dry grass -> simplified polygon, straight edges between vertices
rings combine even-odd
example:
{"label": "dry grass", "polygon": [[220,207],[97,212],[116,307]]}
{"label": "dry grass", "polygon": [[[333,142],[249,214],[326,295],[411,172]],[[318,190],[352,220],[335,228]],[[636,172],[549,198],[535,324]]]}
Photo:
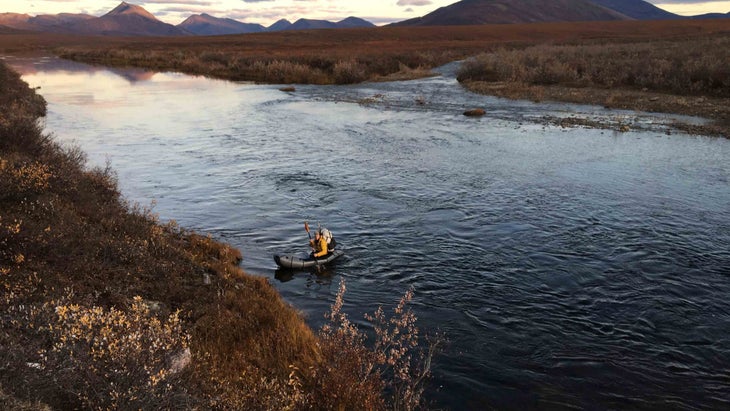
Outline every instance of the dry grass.
{"label": "dry grass", "polygon": [[294,55],[290,56],[262,55],[251,56],[244,53],[228,51],[215,52],[188,50],[137,50],[129,48],[94,50],[82,50],[71,48],[61,48],[56,51],[61,57],[79,61],[115,66],[134,66],[157,70],[179,71],[189,73],[233,80],[283,84],[351,84],[381,77],[396,76],[403,78],[412,78],[424,75],[425,67],[431,67],[445,63],[458,57],[448,52],[436,57],[421,54],[405,55],[380,55],[358,56],[354,54],[332,53],[321,51],[311,55]]}
{"label": "dry grass", "polygon": [[23,401],[19,400],[13,396],[6,394],[0,386],[0,409],[6,410],[21,411],[49,411],[52,409],[50,407],[40,402],[31,402]]}
{"label": "dry grass", "polygon": [[318,345],[323,359],[308,370],[293,369],[290,380],[297,409],[316,410],[326,409],[331,410],[411,410],[422,409],[425,405],[423,395],[426,381],[430,375],[431,359],[440,349],[443,338],[438,336],[424,343],[416,324],[416,316],[407,305],[413,297],[413,291],[409,290],[400,300],[389,317],[380,306],[372,315],[364,316],[374,325],[374,342],[368,345],[365,333],[356,327],[342,310],[346,288],[345,281],[341,280],[339,290],[331,311],[326,318],[330,321],[321,328],[319,335]]}
{"label": "dry grass", "polygon": [[242,80],[275,83],[304,83],[323,84],[346,83],[387,78],[411,78],[425,75],[432,67],[505,46],[520,47],[548,42],[559,43],[597,39],[616,41],[632,41],[695,37],[727,32],[728,20],[689,20],[683,21],[560,23],[437,27],[387,27],[356,29],[289,31],[225,36],[165,38],[129,38],[7,34],[0,36],[0,50],[10,54],[30,51],[51,50],[68,58],[91,63],[115,66],[134,66],[157,70],[170,70],[234,80]]}
{"label": "dry grass", "polygon": [[457,78],[468,88],[474,91],[514,98],[527,98],[535,100],[557,100],[584,103],[602,104],[608,107],[697,115],[716,120],[715,124],[690,130],[698,133],[730,136],[730,69],[726,63],[730,58],[730,37],[726,32],[707,36],[645,42],[623,42],[617,43],[593,42],[563,45],[541,45],[520,49],[505,48],[476,56],[468,60],[462,66]]}
{"label": "dry grass", "polygon": [[502,49],[472,58],[463,65],[459,75],[459,80],[474,80],[492,82],[503,81],[536,85],[547,85],[560,84],[574,87],[627,88],[682,95],[702,95],[714,97],[730,97],[730,68],[725,63],[730,60],[730,35],[676,40],[617,44],[541,45],[519,50]]}

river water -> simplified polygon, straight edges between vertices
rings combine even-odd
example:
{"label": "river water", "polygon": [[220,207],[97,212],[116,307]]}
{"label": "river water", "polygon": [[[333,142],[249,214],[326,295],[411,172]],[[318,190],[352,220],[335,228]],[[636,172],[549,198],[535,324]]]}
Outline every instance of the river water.
{"label": "river water", "polygon": [[[297,86],[295,92],[281,92],[278,86],[235,83],[176,74],[99,68],[47,58],[6,58],[50,103],[45,128],[61,141],[79,144],[95,166],[111,162],[126,198],[154,208],[158,215],[232,243],[244,253],[243,269],[266,278],[317,328],[332,302],[341,278],[347,283],[345,312],[365,328],[364,314],[382,305],[389,311],[410,286],[416,291],[413,306],[424,334],[445,333],[449,341],[445,352],[436,359],[427,397],[434,407],[447,409],[616,408],[726,409],[730,407],[730,140],[684,135],[670,131],[671,116],[608,110],[599,107],[510,101],[467,93],[455,82],[456,63],[439,69],[442,75],[422,80],[337,87]],[[325,272],[277,272],[272,254],[307,251],[303,222],[324,224],[334,232],[346,256]],[[630,125],[630,132],[551,126],[544,119],[572,117]],[[488,114],[480,118],[463,117],[463,110],[482,106]]]}

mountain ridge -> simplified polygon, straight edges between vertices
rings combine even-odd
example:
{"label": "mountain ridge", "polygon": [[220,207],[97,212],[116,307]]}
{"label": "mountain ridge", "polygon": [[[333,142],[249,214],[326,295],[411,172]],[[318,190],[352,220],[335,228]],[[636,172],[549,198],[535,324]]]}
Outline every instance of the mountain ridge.
{"label": "mountain ridge", "polygon": [[730,18],[730,12],[726,13],[707,13],[699,15],[694,16],[690,16],[689,18],[696,19],[717,19]]}
{"label": "mountain ridge", "polygon": [[222,35],[261,32],[266,30],[265,26],[254,23],[246,23],[236,20],[228,18],[220,18],[212,16],[206,13],[192,15],[176,26],[197,35]]}
{"label": "mountain ridge", "polygon": [[375,27],[375,25],[363,19],[352,16],[337,22],[327,21],[329,20],[308,19],[302,18],[292,23],[285,19],[281,19],[274,23],[268,27],[255,23],[245,23],[235,20],[227,18],[219,18],[204,13],[199,15],[193,15],[177,26],[198,35],[215,35],[238,34],[270,31],[295,30],[328,29],[366,27]]}
{"label": "mountain ridge", "polygon": [[193,34],[185,30],[159,20],[145,9],[141,6],[130,4],[124,1],[111,11],[100,17],[74,23],[66,27],[71,31],[78,34],[99,35],[144,36],[184,36]]}
{"label": "mountain ridge", "polygon": [[442,7],[424,16],[392,24],[394,26],[436,26],[527,23],[540,22],[602,21],[631,19],[627,16],[588,0],[463,0],[447,6]]}
{"label": "mountain ridge", "polygon": [[215,17],[206,13],[190,15],[186,20],[176,26],[161,21],[141,6],[122,1],[119,5],[100,17],[82,14],[60,13],[55,15],[49,14],[34,16],[18,13],[0,13],[0,24],[4,32],[14,30],[69,33],[89,35],[154,36],[222,35],[231,34],[240,34],[269,31],[333,28],[376,27],[371,22],[357,17],[350,17],[338,22],[301,18],[294,23],[282,18],[268,27],[255,23],[246,23],[233,19]]}
{"label": "mountain ridge", "polygon": [[129,15],[135,15],[144,17],[152,20],[159,21],[153,14],[149,12],[141,6],[128,3],[126,1],[122,1],[119,5],[100,18],[111,17]]}
{"label": "mountain ridge", "polygon": [[[145,36],[227,35],[288,30],[298,30],[375,27],[373,23],[361,18],[351,16],[337,22],[323,20],[300,18],[293,23],[286,19],[281,19],[267,27],[257,23],[247,23],[224,17],[217,17],[204,13],[191,15],[179,25],[172,25],[161,21],[141,6],[122,1],[119,5],[100,17],[83,14],[62,13],[32,16],[19,13],[0,13],[0,24],[5,32],[14,30],[96,35]],[[423,16],[392,23],[391,26],[436,26],[556,22],[628,20],[649,20],[719,18],[730,18],[730,13],[711,13],[695,16],[681,16],[671,13],[643,0],[461,0],[433,11]]]}
{"label": "mountain ridge", "polygon": [[280,19],[268,27],[268,31],[279,31],[284,30],[288,27],[292,25],[292,24],[289,20],[285,19]]}
{"label": "mountain ridge", "polygon": [[680,16],[662,9],[648,2],[639,0],[591,0],[592,2],[602,6],[619,12],[625,15],[638,20],[655,20],[676,19],[683,18]]}

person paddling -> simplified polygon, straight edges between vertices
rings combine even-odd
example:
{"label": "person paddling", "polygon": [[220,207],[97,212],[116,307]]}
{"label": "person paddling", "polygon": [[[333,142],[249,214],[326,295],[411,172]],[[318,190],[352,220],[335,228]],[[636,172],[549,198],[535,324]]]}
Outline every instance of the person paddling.
{"label": "person paddling", "polygon": [[319,230],[315,230],[315,239],[310,239],[310,246],[313,248],[312,257],[316,259],[317,258],[326,256],[328,253],[328,246],[326,241]]}
{"label": "person paddling", "polygon": [[308,256],[304,257],[304,254],[300,257],[289,255],[274,255],[274,260],[279,267],[283,269],[299,269],[303,268],[316,267],[318,271],[323,268],[325,264],[329,263],[342,256],[344,252],[337,248],[337,243],[331,231],[324,227],[319,226],[315,231],[315,235],[313,239],[308,224],[305,220],[304,227],[309,238],[309,244],[313,251]]}

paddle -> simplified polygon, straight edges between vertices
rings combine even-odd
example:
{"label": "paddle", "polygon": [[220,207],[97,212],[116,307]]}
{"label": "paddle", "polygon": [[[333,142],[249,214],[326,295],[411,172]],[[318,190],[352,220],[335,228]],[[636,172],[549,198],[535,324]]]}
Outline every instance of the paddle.
{"label": "paddle", "polygon": [[[312,244],[312,239],[309,228],[308,222],[305,221],[304,224],[305,230],[307,233],[310,241],[310,245],[314,250],[313,242]],[[315,259],[316,261],[316,257],[312,257]],[[312,256],[314,253],[313,251]]]}
{"label": "paddle", "polygon": [[305,230],[307,233],[309,237],[310,242],[310,246],[311,246],[313,250],[312,254],[312,258],[316,261],[317,261],[317,257],[314,256],[314,245],[312,242],[312,240],[308,224],[305,220],[304,227],[305,225]]}

